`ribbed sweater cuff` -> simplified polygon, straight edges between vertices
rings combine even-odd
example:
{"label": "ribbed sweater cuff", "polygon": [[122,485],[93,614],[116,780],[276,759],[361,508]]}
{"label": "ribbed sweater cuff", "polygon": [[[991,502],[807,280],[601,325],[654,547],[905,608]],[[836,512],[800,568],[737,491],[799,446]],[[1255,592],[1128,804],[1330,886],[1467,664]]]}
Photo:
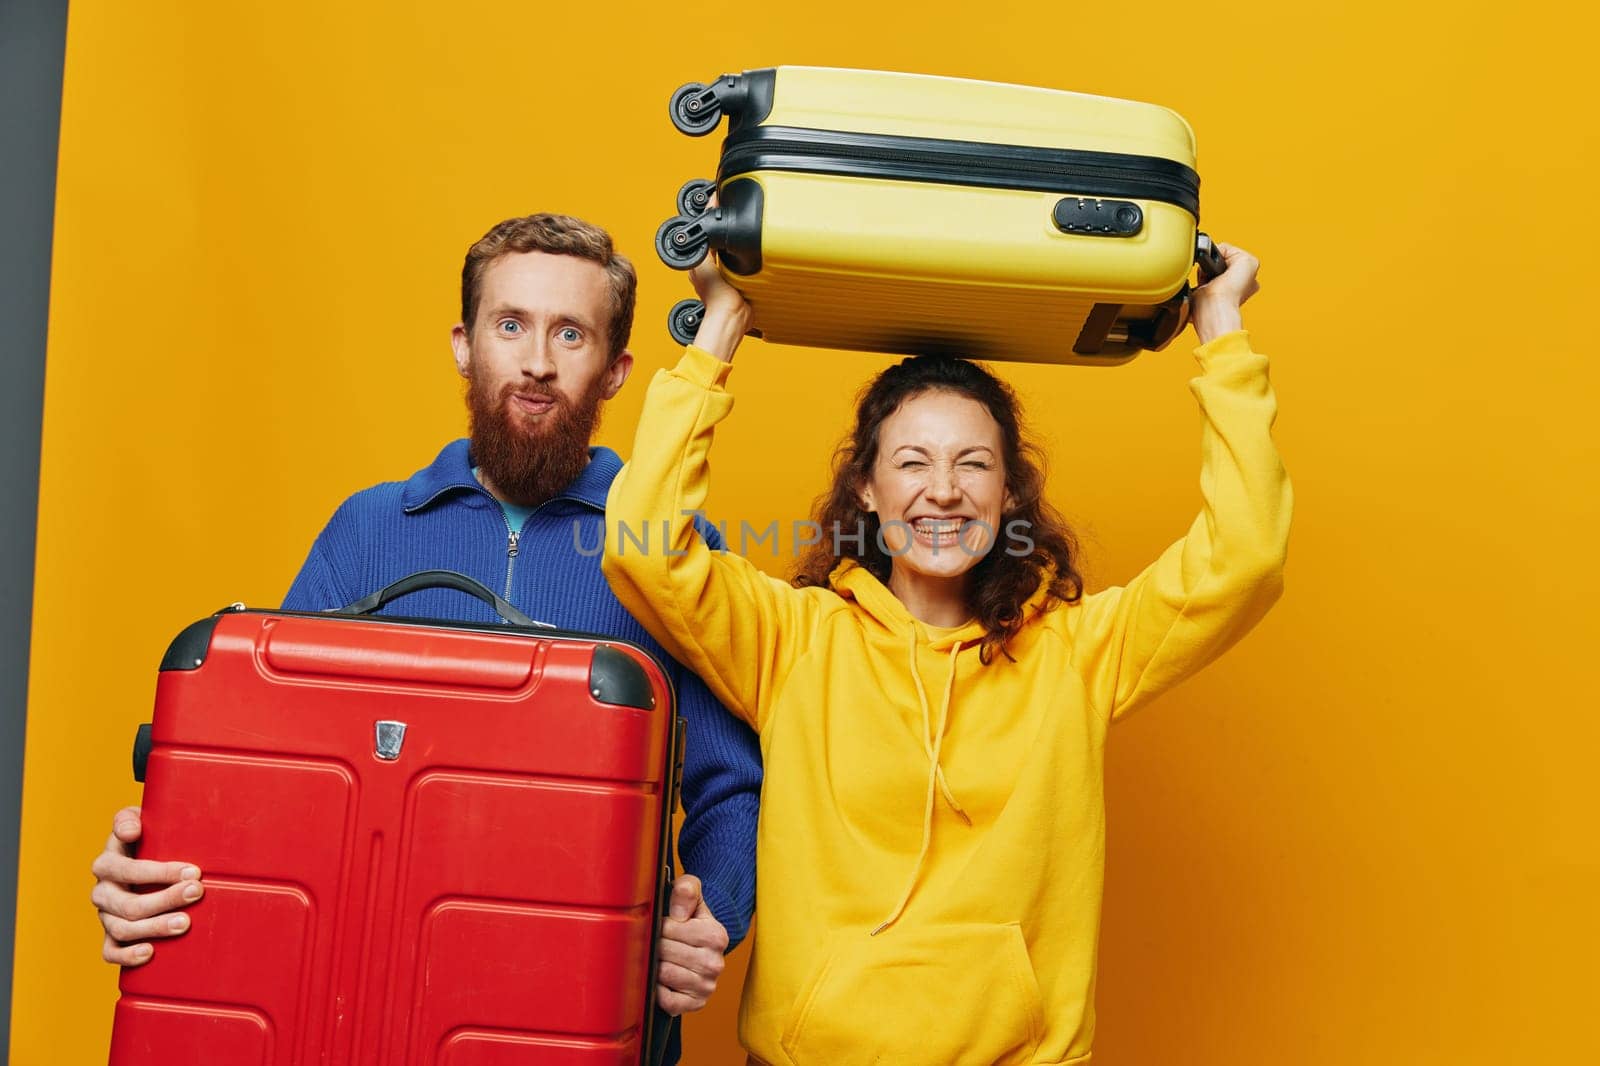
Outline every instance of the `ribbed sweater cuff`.
{"label": "ribbed sweater cuff", "polygon": [[748,930],[747,924],[725,915],[731,915],[736,908],[713,884],[703,882],[703,893],[706,904],[712,913],[725,928],[729,938],[727,952],[733,951],[743,940]]}
{"label": "ribbed sweater cuff", "polygon": [[[741,858],[721,849],[706,846],[703,841],[697,851],[695,869],[689,870],[701,879],[704,899],[711,912],[725,928],[729,937],[728,951],[732,951],[748,934],[749,914],[736,902],[740,897],[754,901],[754,870],[749,866],[747,858]],[[688,870],[690,863],[686,857],[683,863]],[[706,858],[711,860],[709,867],[705,862]]]}

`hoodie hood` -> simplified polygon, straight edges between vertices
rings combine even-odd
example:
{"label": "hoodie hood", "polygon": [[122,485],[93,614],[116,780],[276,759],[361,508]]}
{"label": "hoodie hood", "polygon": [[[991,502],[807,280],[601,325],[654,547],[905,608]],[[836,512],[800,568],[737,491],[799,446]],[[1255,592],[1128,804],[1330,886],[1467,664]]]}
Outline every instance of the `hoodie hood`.
{"label": "hoodie hood", "polygon": [[[869,616],[893,633],[913,632],[922,634],[925,627],[914,618],[903,603],[878,579],[852,558],[840,562],[829,575],[829,585],[839,596],[853,601]],[[937,651],[948,651],[952,645],[975,645],[981,642],[986,632],[981,623],[973,619],[954,630],[931,636],[928,646]],[[1046,610],[1050,603],[1050,580],[1047,574],[1023,605],[1024,624]]]}

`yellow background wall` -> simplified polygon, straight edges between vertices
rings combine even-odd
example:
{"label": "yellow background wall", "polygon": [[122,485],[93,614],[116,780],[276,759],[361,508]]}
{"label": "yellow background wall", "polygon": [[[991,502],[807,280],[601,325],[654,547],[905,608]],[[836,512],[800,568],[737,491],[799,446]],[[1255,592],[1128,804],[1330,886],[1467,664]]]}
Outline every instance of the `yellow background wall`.
{"label": "yellow background wall", "polygon": [[[687,282],[657,263],[650,242],[681,180],[711,172],[716,146],[673,131],[664,104],[679,82],[781,61],[901,69],[1044,85],[1158,101],[1184,112],[1200,134],[1206,228],[1261,255],[1265,291],[1247,315],[1281,392],[1279,438],[1300,494],[1287,598],[1257,634],[1203,677],[1114,732],[1108,766],[1110,841],[1096,1061],[1114,1066],[1600,1062],[1596,832],[1595,474],[1596,143],[1591,32],[1553,5],[1332,3],[1301,10],[1286,4],[757,4],[738,18],[695,4],[260,2],[219,4],[74,0],[68,38],[46,407],[12,1045],[15,1064],[103,1062],[116,987],[85,895],[112,810],[138,797],[127,763],[134,724],[147,718],[159,653],[181,625],[231,600],[277,603],[319,526],[349,491],[415,471],[464,424],[447,342],[464,247],[500,217],[547,208],[606,224],[641,268],[640,375],[674,359],[662,322]],[[1082,525],[1099,583],[1125,579],[1184,528],[1196,506],[1197,426],[1183,345],[1112,371],[1009,368],[1054,456],[1053,495]],[[736,520],[795,519],[817,489],[854,388],[886,360],[750,343],[739,361],[740,408],[719,441],[715,511]],[[742,953],[715,1007],[689,1022],[690,1063],[730,1062]],[[602,439],[626,452],[642,389],[637,380],[611,406]]]}

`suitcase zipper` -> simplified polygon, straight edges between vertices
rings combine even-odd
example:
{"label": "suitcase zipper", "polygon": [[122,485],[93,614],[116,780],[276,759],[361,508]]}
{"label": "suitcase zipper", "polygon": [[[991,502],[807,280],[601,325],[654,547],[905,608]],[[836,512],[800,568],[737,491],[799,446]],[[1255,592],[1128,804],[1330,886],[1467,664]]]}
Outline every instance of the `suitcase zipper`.
{"label": "suitcase zipper", "polygon": [[1123,197],[1171,203],[1199,218],[1199,177],[1193,169],[1173,160],[1152,156],[784,127],[758,127],[730,135],[725,142],[718,174],[719,183],[762,169],[1013,189],[1103,197]]}

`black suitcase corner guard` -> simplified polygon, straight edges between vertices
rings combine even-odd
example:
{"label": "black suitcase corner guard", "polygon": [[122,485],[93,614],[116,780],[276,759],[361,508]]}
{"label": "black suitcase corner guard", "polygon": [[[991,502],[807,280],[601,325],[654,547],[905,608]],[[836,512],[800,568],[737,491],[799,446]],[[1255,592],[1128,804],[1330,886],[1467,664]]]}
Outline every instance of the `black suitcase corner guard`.
{"label": "black suitcase corner guard", "polygon": [[601,644],[594,648],[589,677],[589,689],[592,696],[598,703],[649,710],[654,709],[656,701],[644,668],[630,656],[616,648]]}
{"label": "black suitcase corner guard", "polygon": [[162,658],[159,669],[163,671],[174,670],[193,670],[201,666],[209,649],[211,638],[219,616],[212,615],[191,624],[184,629],[173,639]]}

